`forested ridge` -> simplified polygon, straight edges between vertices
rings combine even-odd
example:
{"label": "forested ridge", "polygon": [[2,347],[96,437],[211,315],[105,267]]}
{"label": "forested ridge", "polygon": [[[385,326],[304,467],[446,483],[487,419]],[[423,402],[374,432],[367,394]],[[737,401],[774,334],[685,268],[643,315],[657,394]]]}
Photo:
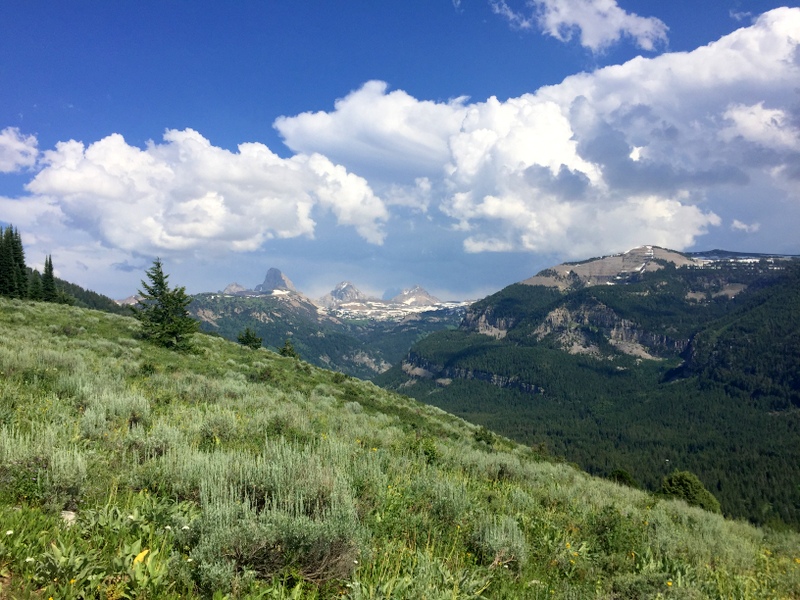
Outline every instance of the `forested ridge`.
{"label": "forested ridge", "polygon": [[[664,475],[675,467],[694,471],[718,498],[725,513],[757,522],[800,526],[800,341],[800,265],[795,261],[752,263],[721,263],[714,268],[676,268],[669,264],[626,285],[580,287],[565,293],[539,286],[512,285],[472,306],[460,330],[433,334],[413,346],[405,362],[377,379],[378,383],[435,405],[528,444],[540,445],[594,473],[606,476],[621,468],[647,488],[656,489]],[[503,338],[476,333],[479,320],[504,328]],[[619,338],[633,341],[649,358],[620,350]],[[583,352],[571,353],[563,340],[579,340]],[[570,321],[553,326],[553,314]]]}

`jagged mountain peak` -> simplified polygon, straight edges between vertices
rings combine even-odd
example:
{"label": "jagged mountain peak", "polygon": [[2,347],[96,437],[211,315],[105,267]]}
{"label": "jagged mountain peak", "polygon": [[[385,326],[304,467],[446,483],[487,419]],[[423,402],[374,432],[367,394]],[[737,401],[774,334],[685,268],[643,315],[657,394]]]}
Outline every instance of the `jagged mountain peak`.
{"label": "jagged mountain peak", "polygon": [[273,267],[268,270],[263,283],[255,287],[255,291],[264,293],[276,290],[280,290],[297,291],[294,285],[289,278],[284,275],[279,269]]}
{"label": "jagged mountain peak", "polygon": [[226,286],[222,291],[223,294],[235,295],[240,293],[249,291],[247,288],[235,282]]}
{"label": "jagged mountain peak", "polygon": [[348,281],[344,281],[340,283],[328,294],[318,300],[321,305],[329,308],[340,304],[354,302],[363,302],[369,299],[366,295],[359,290],[354,284]]}
{"label": "jagged mountain peak", "polygon": [[429,294],[425,289],[418,285],[415,285],[409,289],[405,289],[399,294],[391,299],[392,303],[418,306],[436,304],[442,302],[439,299]]}
{"label": "jagged mountain peak", "polygon": [[348,281],[343,281],[337,285],[331,293],[333,295],[340,298],[361,297],[366,297],[355,285]]}

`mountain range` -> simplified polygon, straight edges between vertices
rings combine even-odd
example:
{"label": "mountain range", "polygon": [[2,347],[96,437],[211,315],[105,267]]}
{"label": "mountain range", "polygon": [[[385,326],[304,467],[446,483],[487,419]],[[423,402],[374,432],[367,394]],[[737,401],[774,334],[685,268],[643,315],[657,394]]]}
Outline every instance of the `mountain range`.
{"label": "mountain range", "polygon": [[476,302],[439,302],[417,286],[387,300],[370,297],[345,281],[316,301],[305,296],[277,269],[269,269],[263,282],[251,289],[234,283],[221,292],[197,294],[189,307],[205,331],[234,340],[247,326],[256,332],[266,347],[279,348],[288,338],[304,360],[396,390],[552,454],[565,457],[592,473],[607,476],[622,472],[646,488],[657,489],[662,478],[675,466],[696,472],[720,500],[725,513],[769,524],[800,526],[800,341],[800,262],[797,257],[722,251],[683,253],[655,246],[643,246],[623,253],[553,266]]}
{"label": "mountain range", "polygon": [[263,282],[251,289],[236,283],[229,284],[222,292],[196,294],[189,309],[200,322],[202,330],[234,340],[248,327],[256,333],[267,347],[279,348],[289,339],[298,353],[308,362],[361,378],[370,379],[400,361],[412,344],[433,331],[458,326],[469,302],[442,302],[417,285],[405,290],[388,301],[367,296],[349,282],[342,282],[320,299],[312,300],[297,290],[289,278],[276,268],[269,268]]}

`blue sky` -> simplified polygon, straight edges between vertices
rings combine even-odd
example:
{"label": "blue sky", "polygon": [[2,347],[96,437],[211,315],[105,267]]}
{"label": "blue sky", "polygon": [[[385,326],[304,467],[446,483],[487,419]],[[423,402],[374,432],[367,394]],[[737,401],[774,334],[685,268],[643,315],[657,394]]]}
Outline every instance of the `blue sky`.
{"label": "blue sky", "polygon": [[797,3],[745,0],[707,2],[624,0],[487,0],[160,2],[133,2],[16,2],[0,6],[0,223],[12,223],[22,232],[29,264],[40,267],[50,253],[59,276],[119,299],[133,293],[154,256],[162,257],[173,281],[193,292],[218,290],[235,281],[254,288],[269,267],[280,267],[307,295],[318,297],[346,278],[371,294],[419,283],[442,298],[479,298],[555,263],[655,244],[680,250],[725,249],[800,254],[800,10]]}

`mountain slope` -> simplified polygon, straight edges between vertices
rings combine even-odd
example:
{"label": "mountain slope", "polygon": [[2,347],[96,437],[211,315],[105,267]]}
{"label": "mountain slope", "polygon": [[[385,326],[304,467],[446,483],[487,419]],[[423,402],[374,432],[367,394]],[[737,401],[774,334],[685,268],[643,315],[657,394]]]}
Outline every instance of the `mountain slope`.
{"label": "mountain slope", "polygon": [[800,402],[797,397],[800,273],[796,261],[767,257],[725,256],[716,261],[646,247],[621,255],[547,269],[526,283],[513,285],[471,306],[459,330],[434,334],[415,345],[402,364],[376,379],[378,383],[440,407],[529,444],[543,444],[594,473],[607,475],[622,468],[653,490],[674,465],[696,472],[719,498],[726,513],[760,522],[800,523],[800,445]]}
{"label": "mountain slope", "polygon": [[[290,338],[298,354],[313,364],[335,370],[364,379],[370,379],[401,360],[413,343],[434,331],[457,326],[462,314],[460,307],[432,308],[418,312],[398,311],[395,317],[392,306],[379,301],[380,307],[360,305],[341,304],[329,310],[321,308],[300,293],[281,289],[268,294],[230,294],[208,293],[195,295],[188,310],[200,321],[202,330],[233,340],[248,327],[261,337],[266,347],[279,348]],[[367,315],[373,311],[380,311],[382,318],[372,318]]]}
{"label": "mountain slope", "polygon": [[537,598],[794,598],[800,581],[800,537],[767,531],[592,477],[432,408],[362,382],[263,350],[254,351],[216,337],[195,335],[195,353],[178,355],[137,339],[138,323],[129,318],[69,307],[0,300],[0,481],[0,519],[5,526],[0,546],[0,583],[3,597],[265,598]]}
{"label": "mountain slope", "polygon": [[400,361],[412,344],[432,332],[457,327],[467,303],[461,302],[441,302],[417,286],[391,302],[368,297],[349,282],[342,282],[327,295],[315,302],[296,290],[293,284],[279,269],[269,268],[262,284],[251,290],[233,282],[220,293],[196,294],[188,310],[200,321],[202,330],[234,341],[247,327],[263,340],[263,346],[280,349],[288,338],[301,357],[313,364],[364,379],[370,379]]}

